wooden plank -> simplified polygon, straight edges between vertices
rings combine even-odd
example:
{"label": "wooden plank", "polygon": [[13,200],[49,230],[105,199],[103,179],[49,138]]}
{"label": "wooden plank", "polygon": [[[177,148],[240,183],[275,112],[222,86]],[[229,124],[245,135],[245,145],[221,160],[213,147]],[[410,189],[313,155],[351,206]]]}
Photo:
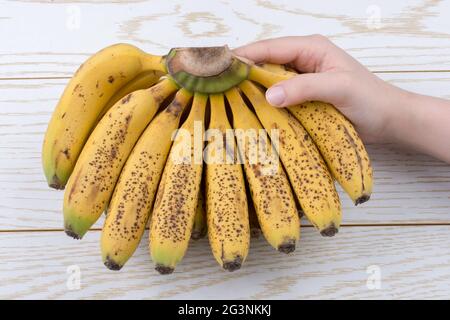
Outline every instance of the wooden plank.
{"label": "wooden plank", "polygon": [[[289,256],[277,252],[269,247],[262,238],[252,241],[249,257],[241,270],[231,273],[221,270],[212,256],[206,239],[192,243],[185,258],[172,275],[162,277],[154,269],[147,252],[147,239],[143,242],[127,265],[119,272],[108,271],[102,264],[99,254],[99,232],[90,232],[81,242],[70,239],[60,232],[0,233],[1,248],[0,253],[0,298],[5,299],[214,299],[419,299],[448,299],[450,290],[450,226],[429,226],[425,227],[346,227],[334,238],[322,238],[311,228],[303,228],[302,238],[299,249]],[[81,285],[79,290],[68,290],[67,283],[69,278],[68,270],[79,269]],[[379,290],[375,280],[379,271]]]}
{"label": "wooden plank", "polygon": [[[10,80],[0,82],[0,230],[37,229],[53,229],[62,227],[61,209],[63,193],[47,188],[41,169],[40,154],[43,137],[50,115],[67,80]],[[393,145],[369,145],[368,149],[372,160],[375,172],[375,191],[371,201],[356,208],[341,191],[345,224],[430,223],[450,223],[450,166],[433,158],[413,152],[402,150]],[[407,74],[382,74],[383,78],[401,86],[418,92],[450,97],[450,73],[409,73]]]}
{"label": "wooden plank", "polygon": [[228,44],[234,47],[256,40],[272,37],[321,33],[326,35],[372,70],[450,70],[450,2],[421,0],[399,1],[380,0],[375,3],[371,0],[357,1],[345,0],[334,3],[327,1],[259,0],[247,1],[236,6],[230,0],[199,2],[148,0],[91,2],[74,0],[45,1],[39,0],[7,1],[1,0],[0,25],[0,78],[70,76],[88,56],[105,46],[118,42],[130,42],[156,54],[166,54],[169,48],[176,46],[200,46]]}

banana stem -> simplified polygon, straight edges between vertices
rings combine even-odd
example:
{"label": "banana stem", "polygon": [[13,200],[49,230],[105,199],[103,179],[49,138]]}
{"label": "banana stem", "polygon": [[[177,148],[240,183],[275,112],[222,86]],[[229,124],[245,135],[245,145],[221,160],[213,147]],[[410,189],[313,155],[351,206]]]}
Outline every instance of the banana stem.
{"label": "banana stem", "polygon": [[211,94],[210,97],[211,103],[211,107],[214,108],[211,112],[210,127],[218,128],[221,127],[221,123],[222,123],[221,119],[227,119],[226,111],[225,109],[224,98],[223,94]]}
{"label": "banana stem", "polygon": [[167,74],[167,69],[165,65],[165,59],[163,56],[159,56],[148,54],[142,59],[142,69],[145,70],[154,70],[162,72],[166,74]]}
{"label": "banana stem", "polygon": [[269,71],[257,66],[251,66],[249,74],[248,79],[256,82],[264,86],[264,87],[268,88],[279,82],[290,79],[291,78],[295,76],[297,74],[291,73],[284,73],[282,74]]}
{"label": "banana stem", "polygon": [[156,102],[160,103],[163,101],[170,95],[174,92],[179,89],[179,88],[175,82],[170,78],[167,78],[150,88],[147,90],[150,90]]}

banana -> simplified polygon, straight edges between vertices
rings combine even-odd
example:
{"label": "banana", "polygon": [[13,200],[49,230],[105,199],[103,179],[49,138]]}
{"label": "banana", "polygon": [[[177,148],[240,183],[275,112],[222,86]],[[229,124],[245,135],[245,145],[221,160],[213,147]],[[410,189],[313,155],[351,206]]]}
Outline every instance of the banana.
{"label": "banana", "polygon": [[194,221],[191,237],[192,240],[198,240],[205,237],[206,233],[207,235],[206,216],[205,203],[202,190],[204,190],[205,189],[201,188],[198,197],[197,206]]}
{"label": "banana", "polygon": [[[259,238],[261,234],[261,228],[258,219],[255,207],[254,206],[252,201],[249,201],[248,204],[249,223],[250,227],[250,236],[255,239]],[[251,195],[249,190],[247,190],[247,199],[251,199]]]}
{"label": "banana", "polygon": [[116,92],[113,96],[107,103],[100,114],[97,119],[97,123],[115,103],[130,93],[138,90],[145,89],[149,88],[158,82],[159,79],[163,76],[162,72],[154,70],[149,71],[145,71],[138,75],[132,80]]}
{"label": "banana", "polygon": [[150,123],[139,139],[127,160],[121,173],[109,206],[101,237],[101,249],[103,261],[106,267],[112,270],[120,270],[134,252],[140,241],[148,220],[156,191],[172,142],[171,140],[173,132],[177,129],[182,114],[192,95],[183,88],[177,92],[173,101],[160,113]]}
{"label": "banana", "polygon": [[[187,119],[178,131],[164,169],[164,173],[159,186],[154,207],[152,212],[149,247],[152,259],[156,265],[156,270],[162,274],[172,273],[176,266],[182,259],[187,249],[192,232],[202,176],[203,125],[207,100],[207,95],[195,94],[191,110]],[[198,138],[200,143],[196,142]]]}
{"label": "banana", "polygon": [[262,64],[261,66],[253,65],[250,69],[248,76],[248,80],[256,82],[262,85],[267,88],[268,88],[279,82],[289,79],[298,74],[287,70],[282,67],[283,66],[279,66],[272,64]]}
{"label": "banana", "polygon": [[262,63],[257,66],[265,70],[282,75],[288,78],[292,77],[298,74],[294,69],[292,69],[285,65],[281,65],[269,63]]}
{"label": "banana", "polygon": [[[289,107],[289,111],[297,118],[312,138],[320,151],[332,174],[356,205],[363,203],[369,200],[372,192],[373,180],[373,172],[368,154],[363,144],[351,122],[344,117],[345,116],[330,104],[322,102],[315,101],[313,102],[306,102],[297,106]],[[288,79],[297,74],[284,69],[282,66],[276,65],[266,64],[259,68],[252,68],[253,72],[250,73],[250,78],[268,87],[276,83],[282,76],[282,80]]]}
{"label": "banana", "polygon": [[214,257],[225,270],[232,271],[239,269],[247,256],[249,248],[250,235],[247,202],[243,175],[241,165],[236,162],[235,143],[233,135],[227,137],[227,130],[231,128],[226,114],[223,94],[210,95],[211,117],[207,138],[209,142],[205,150],[206,172],[206,197],[208,236]]}
{"label": "banana", "polygon": [[166,71],[162,57],[150,55],[131,45],[125,44],[117,44],[101,50],[81,65],[65,89],[51,118],[44,140],[42,151],[42,164],[47,181],[50,187],[63,190],[80,153],[99,116],[107,103],[114,95],[118,91],[143,71],[157,70],[162,72]]}
{"label": "banana", "polygon": [[233,114],[233,126],[236,131],[239,154],[244,165],[245,174],[248,182],[251,195],[261,229],[267,241],[280,252],[289,253],[295,250],[296,243],[300,235],[300,223],[294,198],[289,181],[270,142],[266,132],[256,117],[246,106],[237,88],[233,88],[225,93]]}
{"label": "banana", "polygon": [[93,223],[97,220],[108,204],[123,165],[137,140],[157,111],[161,102],[169,95],[177,89],[176,85],[171,79],[166,79],[149,89],[141,90],[131,93],[118,102],[105,114],[92,133],[82,151],[67,185],[64,196],[64,212],[65,230],[68,235],[77,239],[81,238]]}
{"label": "banana", "polygon": [[279,143],[277,150],[290,180],[295,193],[308,219],[320,232],[324,236],[332,236],[337,233],[341,222],[341,211],[340,202],[331,176],[317,148],[307,132],[301,125],[288,111],[270,106],[266,100],[263,93],[251,82],[247,80],[240,84],[241,89],[251,102],[260,121],[267,131],[278,128],[279,136]]}
{"label": "banana", "polygon": [[330,104],[321,102],[307,102],[297,106],[288,109],[302,124],[313,139],[324,158],[334,178],[336,179],[356,205],[369,201],[372,190],[373,182],[373,172],[367,152],[362,142],[353,126],[341,113]]}

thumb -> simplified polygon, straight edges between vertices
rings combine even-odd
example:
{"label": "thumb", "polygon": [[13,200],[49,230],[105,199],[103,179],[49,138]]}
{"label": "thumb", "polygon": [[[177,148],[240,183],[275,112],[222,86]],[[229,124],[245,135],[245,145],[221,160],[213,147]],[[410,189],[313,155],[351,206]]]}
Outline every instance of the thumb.
{"label": "thumb", "polygon": [[347,92],[346,91],[349,84],[347,75],[340,73],[311,73],[307,74],[300,74],[291,79],[280,82],[268,89],[266,93],[266,100],[272,105],[278,107],[284,107],[299,104],[308,101],[318,100],[335,104],[343,100]]}

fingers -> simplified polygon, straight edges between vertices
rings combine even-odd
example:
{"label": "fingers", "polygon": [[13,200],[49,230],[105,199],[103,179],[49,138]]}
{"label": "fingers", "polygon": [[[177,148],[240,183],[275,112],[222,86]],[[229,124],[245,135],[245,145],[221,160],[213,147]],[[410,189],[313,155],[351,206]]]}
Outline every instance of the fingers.
{"label": "fingers", "polygon": [[266,62],[281,64],[287,63],[295,60],[297,56],[297,48],[302,37],[281,37],[283,38],[268,39],[255,42],[238,48],[233,50],[237,55],[242,56],[255,62],[255,63]]}
{"label": "fingers", "polygon": [[351,88],[351,80],[346,73],[318,73],[316,74],[302,74],[288,80],[280,82],[267,90],[266,95],[267,101],[272,105],[278,107],[283,107],[295,105],[308,101],[318,100],[335,104],[342,104],[347,94]]}
{"label": "fingers", "polygon": [[292,63],[299,71],[306,72],[318,72],[323,61],[325,55],[337,49],[326,37],[317,35],[307,36],[285,37],[258,41],[233,50],[237,55],[244,57],[257,63],[263,62],[267,62],[279,64],[283,64]]}

